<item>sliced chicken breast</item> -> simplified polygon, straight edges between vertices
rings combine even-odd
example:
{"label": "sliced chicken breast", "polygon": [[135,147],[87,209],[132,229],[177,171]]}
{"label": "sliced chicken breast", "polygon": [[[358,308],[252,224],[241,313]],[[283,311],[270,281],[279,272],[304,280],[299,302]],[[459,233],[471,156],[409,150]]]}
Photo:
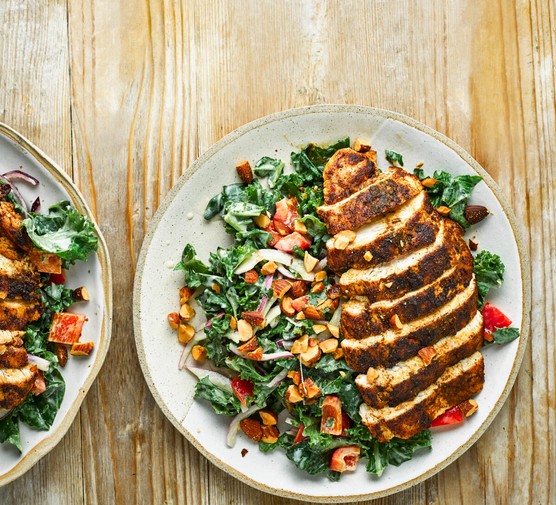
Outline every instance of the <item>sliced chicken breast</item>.
{"label": "sliced chicken breast", "polygon": [[13,330],[20,330],[25,328],[29,323],[37,320],[41,316],[43,309],[42,305],[39,303],[21,300],[11,300],[5,299],[0,301],[0,330],[4,330],[8,329]]}
{"label": "sliced chicken breast", "polygon": [[26,397],[32,389],[38,372],[36,366],[31,364],[28,364],[20,368],[0,368],[0,409],[10,410],[21,403]]}

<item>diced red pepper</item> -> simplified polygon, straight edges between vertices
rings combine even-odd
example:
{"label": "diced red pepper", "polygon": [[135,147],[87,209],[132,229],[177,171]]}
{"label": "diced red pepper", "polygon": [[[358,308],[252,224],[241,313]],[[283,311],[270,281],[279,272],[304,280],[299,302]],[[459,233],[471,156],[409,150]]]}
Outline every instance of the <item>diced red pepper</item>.
{"label": "diced red pepper", "polygon": [[303,250],[305,250],[309,248],[311,244],[311,240],[306,236],[303,235],[298,232],[294,232],[279,239],[274,245],[275,248],[284,252],[291,253],[296,246]]}
{"label": "diced red pepper", "polygon": [[297,211],[297,201],[294,197],[289,199],[285,198],[276,203],[276,209],[275,213],[273,217],[273,221],[278,224],[277,229],[279,229],[278,226],[282,225],[286,227],[291,231],[293,231],[293,225],[294,221],[300,217]]}
{"label": "diced red pepper", "polygon": [[270,222],[269,226],[263,230],[268,232],[272,235],[272,239],[268,242],[269,247],[274,247],[277,242],[282,238],[282,235],[277,231],[273,222]]}
{"label": "diced red pepper", "polygon": [[55,284],[64,284],[65,282],[65,272],[62,270],[61,272],[56,274],[57,273],[50,274],[50,281]]}
{"label": "diced red pepper", "polygon": [[83,325],[87,317],[83,314],[78,314],[62,312],[54,314],[48,338],[48,341],[63,344],[72,344],[78,341],[81,337]]}
{"label": "diced red pepper", "polygon": [[337,436],[342,434],[342,412],[340,399],[336,396],[332,395],[325,396],[325,399],[322,408],[322,415],[320,428],[320,432]]}
{"label": "diced red pepper", "polygon": [[360,447],[355,445],[354,445],[337,448],[332,455],[330,465],[330,469],[337,472],[352,471],[356,469],[360,453]]}
{"label": "diced red pepper", "polygon": [[245,406],[247,397],[253,396],[254,385],[251,381],[237,377],[231,381],[232,389],[236,397],[237,397],[241,404]]}
{"label": "diced red pepper", "polygon": [[502,311],[493,305],[487,302],[482,309],[482,313],[484,321],[485,334],[484,338],[488,341],[492,341],[493,339],[492,333],[498,328],[505,328],[510,326],[512,322]]}
{"label": "diced red pepper", "polygon": [[447,410],[432,421],[431,427],[435,427],[459,423],[463,421],[465,417],[458,405]]}
{"label": "diced red pepper", "polygon": [[300,424],[299,427],[299,428],[293,441],[292,445],[294,445],[306,439],[308,437],[303,436],[304,426],[304,424]]}

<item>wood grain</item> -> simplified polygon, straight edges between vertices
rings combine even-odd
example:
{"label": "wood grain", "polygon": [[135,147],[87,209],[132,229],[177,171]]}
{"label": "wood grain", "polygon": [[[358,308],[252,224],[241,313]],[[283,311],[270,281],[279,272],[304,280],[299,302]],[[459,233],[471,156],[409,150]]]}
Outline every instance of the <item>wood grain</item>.
{"label": "wood grain", "polygon": [[372,502],[381,504],[508,503],[523,504],[554,503],[556,475],[552,470],[556,454],[554,391],[556,387],[554,331],[556,276],[552,254],[556,247],[555,143],[556,121],[555,91],[556,9],[553,0],[443,0],[401,1],[237,0],[233,2],[194,0],[121,0],[27,1],[6,0],[0,4],[0,118],[30,138],[73,175],[94,210],[110,248],[114,273],[114,320],[112,345],[105,365],[71,429],[60,445],[23,477],[0,490],[0,503],[90,503],[285,504],[294,502],[255,491],[212,466],[178,434],[156,406],[142,378],[134,348],[131,307],[134,266],[147,226],[160,202],[191,161],[222,136],[245,123],[272,112],[314,103],[355,103],[390,109],[412,116],[452,138],[475,157],[496,180],[512,204],[532,258],[532,340],[510,398],[488,431],[464,456],[435,477],[402,493]]}

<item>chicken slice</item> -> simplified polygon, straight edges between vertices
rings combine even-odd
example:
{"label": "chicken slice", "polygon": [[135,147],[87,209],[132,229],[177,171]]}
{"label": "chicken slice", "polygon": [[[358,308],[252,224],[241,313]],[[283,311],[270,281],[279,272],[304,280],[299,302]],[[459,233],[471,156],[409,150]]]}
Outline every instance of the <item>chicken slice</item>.
{"label": "chicken slice", "polygon": [[5,299],[0,301],[0,330],[20,330],[25,328],[29,323],[38,320],[44,309],[41,303],[37,303],[29,301],[19,300],[11,300]]}
{"label": "chicken slice", "polygon": [[0,368],[0,409],[11,410],[22,402],[27,396],[32,389],[38,372],[36,366],[31,364],[28,364],[20,368]]}
{"label": "chicken slice", "polygon": [[38,300],[39,296],[37,290],[39,286],[40,276],[38,272],[34,269],[26,256],[19,259],[10,259],[0,254],[0,298],[9,298],[29,300]]}

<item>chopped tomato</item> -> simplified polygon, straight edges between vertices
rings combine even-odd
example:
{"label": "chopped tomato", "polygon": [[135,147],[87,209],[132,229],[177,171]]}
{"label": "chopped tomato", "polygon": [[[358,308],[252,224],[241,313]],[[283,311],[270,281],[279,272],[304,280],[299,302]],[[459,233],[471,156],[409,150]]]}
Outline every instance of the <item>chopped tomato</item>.
{"label": "chopped tomato", "polygon": [[272,235],[272,239],[268,242],[269,247],[274,247],[277,242],[282,238],[282,235],[277,231],[273,222],[271,222],[267,228],[263,228],[265,229],[263,230],[268,232]]}
{"label": "chopped tomato", "polygon": [[248,380],[235,377],[231,382],[232,389],[235,395],[238,399],[242,405],[246,405],[246,398],[253,395],[254,386],[252,382]]}
{"label": "chopped tomato", "polygon": [[276,210],[272,220],[276,223],[274,224],[279,223],[289,228],[289,231],[293,231],[293,225],[294,221],[300,217],[297,211],[297,201],[294,197],[289,199],[285,198],[276,203]]}
{"label": "chopped tomato", "polygon": [[41,371],[39,371],[35,379],[35,380],[32,391],[35,396],[37,396],[44,392],[46,389],[46,385],[44,377]]}
{"label": "chopped tomato", "polygon": [[489,341],[493,341],[492,333],[498,328],[503,328],[511,326],[512,321],[495,306],[487,302],[482,309],[482,313],[484,321],[485,333],[485,340]]}
{"label": "chopped tomato", "polygon": [[304,424],[300,424],[299,427],[299,428],[293,441],[292,445],[294,445],[306,439],[308,437],[303,436],[304,426]]}
{"label": "chopped tomato", "polygon": [[342,429],[340,435],[341,437],[345,436],[345,430],[349,428],[351,424],[349,416],[343,411],[342,412]]}
{"label": "chopped tomato", "polygon": [[340,399],[336,396],[332,395],[325,396],[325,399],[322,408],[322,414],[320,432],[333,435],[341,435],[342,431],[342,412]]}
{"label": "chopped tomato", "polygon": [[54,273],[50,274],[50,281],[55,284],[64,284],[65,282],[65,273],[63,270],[59,273]]}
{"label": "chopped tomato", "polygon": [[297,312],[299,312],[306,308],[309,304],[309,299],[308,295],[305,295],[298,298],[292,300],[291,304],[293,309]]}
{"label": "chopped tomato", "polygon": [[55,313],[52,320],[52,324],[49,332],[48,341],[64,344],[72,344],[78,341],[81,336],[83,325],[86,319],[86,315],[62,312],[63,313]]}
{"label": "chopped tomato", "polygon": [[465,417],[458,405],[447,410],[432,421],[431,425],[432,427],[441,426],[459,423],[463,421]]}
{"label": "chopped tomato", "polygon": [[330,469],[337,472],[352,471],[356,469],[360,453],[360,447],[355,445],[354,445],[337,448],[332,455],[330,465]]}
{"label": "chopped tomato", "polygon": [[274,245],[275,248],[284,252],[288,252],[289,253],[293,252],[294,247],[296,246],[304,250],[308,249],[310,247],[311,243],[310,239],[306,236],[302,235],[298,232],[294,232],[280,238]]}

